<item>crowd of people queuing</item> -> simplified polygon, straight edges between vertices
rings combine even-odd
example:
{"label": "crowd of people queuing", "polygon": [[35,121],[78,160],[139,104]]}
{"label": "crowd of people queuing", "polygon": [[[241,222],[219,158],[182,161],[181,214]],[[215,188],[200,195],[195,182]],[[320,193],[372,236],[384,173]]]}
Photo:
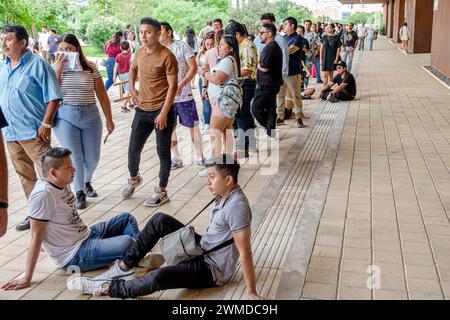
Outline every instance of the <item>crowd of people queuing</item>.
{"label": "crowd of people queuing", "polygon": [[[275,129],[293,116],[299,129],[305,127],[308,118],[303,109],[303,100],[312,98],[316,90],[308,86],[312,77],[321,85],[320,98],[333,102],[355,99],[356,83],[351,71],[354,52],[358,46],[363,51],[366,37],[371,51],[377,31],[362,25],[355,33],[354,25],[316,24],[307,19],[301,27],[295,17],[284,18],[281,30],[277,30],[273,13],[263,13],[260,18],[261,28],[256,35],[250,34],[244,24],[231,19],[224,28],[221,18],[209,21],[196,37],[193,27],[186,28],[183,40],[175,40],[175,33],[169,22],[160,22],[150,17],[142,18],[139,27],[139,44],[130,25],[126,31],[118,31],[105,44],[107,79],[104,83],[96,64],[86,58],[79,40],[74,34],[57,35],[56,30],[42,28],[37,50],[30,49],[30,36],[22,25],[6,25],[2,32],[2,47],[5,58],[0,64],[0,126],[3,131],[0,143],[0,237],[7,231],[7,174],[3,138],[28,202],[29,212],[24,220],[16,226],[17,231],[31,229],[32,237],[29,249],[25,277],[6,282],[1,288],[14,289],[26,287],[30,284],[41,246],[57,267],[67,269],[74,265],[85,271],[101,268],[120,258],[112,268],[95,278],[79,278],[69,286],[94,295],[108,294],[113,297],[134,297],[169,288],[202,288],[224,285],[230,278],[240,257],[249,298],[260,299],[256,289],[250,241],[251,210],[245,195],[238,185],[239,159],[257,152],[257,138],[271,141],[277,138]],[[128,147],[128,179],[122,191],[122,199],[130,199],[143,181],[140,171],[141,153],[152,132],[156,134],[156,152],[159,158],[159,182],[143,205],[155,208],[169,201],[167,187],[171,170],[181,167],[183,163],[178,147],[176,129],[177,123],[189,129],[196,156],[196,164],[202,168],[198,175],[207,177],[208,188],[216,198],[209,225],[204,236],[197,235],[199,245],[206,251],[232,238],[235,242],[218,250],[175,265],[159,268],[164,262],[164,258],[151,250],[160,238],[183,227],[182,223],[163,213],[155,214],[140,232],[135,217],[126,212],[107,221],[87,228],[77,212],[87,207],[86,197],[98,197],[91,180],[99,163],[103,125],[109,135],[115,128],[108,91],[119,78],[127,95],[121,108],[125,112],[134,111]],[[139,279],[134,279],[133,267],[143,264],[158,269]],[[235,97],[224,95],[228,83],[239,83],[239,91]],[[211,156],[207,158],[203,149],[202,135],[210,134]],[[202,103],[202,111],[199,117],[193,91],[197,83]],[[62,147],[51,148],[51,129]],[[260,135],[254,134],[257,124],[263,129]],[[101,118],[98,103],[103,113],[105,125]]]}

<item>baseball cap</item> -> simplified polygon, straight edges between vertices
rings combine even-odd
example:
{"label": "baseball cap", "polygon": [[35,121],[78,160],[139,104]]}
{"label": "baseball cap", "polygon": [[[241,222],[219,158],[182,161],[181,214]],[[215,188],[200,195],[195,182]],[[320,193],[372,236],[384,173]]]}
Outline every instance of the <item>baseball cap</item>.
{"label": "baseball cap", "polygon": [[347,66],[346,62],[342,61],[339,61],[336,65],[336,66],[340,66],[344,68],[347,68]]}

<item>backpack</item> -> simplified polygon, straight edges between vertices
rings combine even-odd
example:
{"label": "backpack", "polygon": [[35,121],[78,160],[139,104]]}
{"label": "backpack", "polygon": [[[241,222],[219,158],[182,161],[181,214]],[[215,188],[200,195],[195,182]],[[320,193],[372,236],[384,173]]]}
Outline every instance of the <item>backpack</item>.
{"label": "backpack", "polygon": [[232,60],[234,66],[235,76],[222,86],[221,92],[218,98],[218,104],[222,114],[229,118],[233,118],[236,114],[237,110],[242,106],[243,96],[242,83],[242,79],[236,76],[238,73],[236,64],[233,57],[229,56]]}

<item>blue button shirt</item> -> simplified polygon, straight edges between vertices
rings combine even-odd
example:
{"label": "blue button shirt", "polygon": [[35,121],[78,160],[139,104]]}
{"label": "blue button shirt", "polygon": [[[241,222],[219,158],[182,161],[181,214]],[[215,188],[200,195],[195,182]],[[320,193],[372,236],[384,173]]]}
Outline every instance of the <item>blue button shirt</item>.
{"label": "blue button shirt", "polygon": [[61,94],[54,70],[42,58],[28,50],[23,56],[17,66],[12,70],[9,57],[0,63],[0,107],[9,125],[2,129],[5,137],[5,141],[21,141],[34,139],[37,135],[37,131],[43,120],[48,102],[55,100],[61,100]]}

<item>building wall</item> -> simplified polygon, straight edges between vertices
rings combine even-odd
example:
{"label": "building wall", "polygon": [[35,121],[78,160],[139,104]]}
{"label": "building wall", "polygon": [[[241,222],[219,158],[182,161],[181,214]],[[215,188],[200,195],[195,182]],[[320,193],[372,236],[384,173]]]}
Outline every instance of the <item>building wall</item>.
{"label": "building wall", "polygon": [[431,47],[433,19],[433,0],[406,0],[405,15],[405,21],[407,22],[412,34],[412,38],[409,44],[408,51],[414,53],[427,53],[431,52]]}
{"label": "building wall", "polygon": [[450,19],[450,1],[446,0],[439,0],[438,10],[433,12],[434,13],[433,24],[433,34],[431,52],[431,62],[434,67],[445,74],[450,77],[450,31],[448,27]]}

